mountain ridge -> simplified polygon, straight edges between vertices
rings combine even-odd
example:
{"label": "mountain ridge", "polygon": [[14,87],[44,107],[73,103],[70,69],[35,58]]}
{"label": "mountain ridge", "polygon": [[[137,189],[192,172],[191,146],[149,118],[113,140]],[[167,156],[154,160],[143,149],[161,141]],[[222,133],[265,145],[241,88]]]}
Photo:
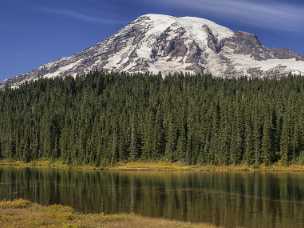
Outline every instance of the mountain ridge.
{"label": "mountain ridge", "polygon": [[235,32],[208,19],[193,17],[176,17],[159,14],[146,14],[131,22],[116,33],[103,41],[76,54],[43,65],[28,73],[22,74],[8,81],[8,83],[19,85],[27,81],[32,81],[41,78],[48,78],[83,75],[92,71],[101,70],[134,73],[139,72],[156,74],[160,72],[165,75],[170,73],[181,72],[193,74],[198,73],[207,73],[217,77],[231,78],[240,77],[282,77],[291,73],[299,75],[304,73],[304,56],[287,49],[265,47],[255,34],[241,31]]}

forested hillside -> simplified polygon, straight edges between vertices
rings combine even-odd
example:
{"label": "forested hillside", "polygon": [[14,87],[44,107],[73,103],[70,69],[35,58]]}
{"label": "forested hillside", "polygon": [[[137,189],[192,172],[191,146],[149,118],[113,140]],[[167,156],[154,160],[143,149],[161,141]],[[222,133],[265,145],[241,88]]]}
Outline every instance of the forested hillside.
{"label": "forested hillside", "polygon": [[207,75],[190,76],[184,75],[167,76],[164,80],[161,76],[93,73],[86,77],[46,80],[40,80],[17,89],[7,89],[0,91],[0,158],[28,161],[42,159],[63,160],[70,164],[110,165],[119,161],[152,160],[180,161],[189,164],[246,164],[255,165],[264,164],[268,165],[280,161],[286,164],[304,162],[304,77],[291,77],[279,80],[217,79]]}

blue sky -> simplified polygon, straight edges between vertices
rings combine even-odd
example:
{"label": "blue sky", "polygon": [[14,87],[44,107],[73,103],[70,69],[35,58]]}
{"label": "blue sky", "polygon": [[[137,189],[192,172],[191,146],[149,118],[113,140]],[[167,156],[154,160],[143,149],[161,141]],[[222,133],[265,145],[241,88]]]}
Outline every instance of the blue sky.
{"label": "blue sky", "polygon": [[40,65],[64,56],[68,56],[94,44],[104,39],[140,15],[148,13],[159,13],[177,16],[194,16],[208,18],[233,29],[256,33],[265,45],[271,47],[285,47],[290,48],[300,53],[304,53],[304,0],[298,0],[169,0],[51,0],[0,0],[0,80],[21,73],[26,72]]}

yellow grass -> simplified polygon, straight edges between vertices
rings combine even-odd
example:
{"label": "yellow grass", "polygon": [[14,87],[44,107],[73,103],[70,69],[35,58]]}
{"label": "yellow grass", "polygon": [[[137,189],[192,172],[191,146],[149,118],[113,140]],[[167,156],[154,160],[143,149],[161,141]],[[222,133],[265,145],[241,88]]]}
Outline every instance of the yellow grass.
{"label": "yellow grass", "polygon": [[25,200],[18,200],[14,201],[6,201],[0,202],[0,205],[6,205],[0,208],[0,227],[15,228],[56,227],[70,227],[76,228],[80,227],[95,228],[101,227],[108,228],[143,228],[141,227],[150,228],[195,228],[212,228],[216,226],[205,224],[196,224],[153,218],[148,218],[136,215],[130,214],[107,215],[101,214],[82,214],[75,212],[72,208],[59,205],[45,206],[38,205]]}
{"label": "yellow grass", "polygon": [[10,209],[25,208],[29,206],[30,204],[30,202],[26,200],[20,199],[16,199],[18,200],[10,201],[0,201],[0,209]]}
{"label": "yellow grass", "polygon": [[162,161],[147,161],[127,162],[123,162],[116,164],[112,166],[104,167],[99,167],[87,165],[68,165],[61,161],[51,161],[43,160],[35,161],[27,163],[19,161],[0,160],[0,166],[5,167],[6,166],[17,168],[42,168],[65,169],[70,169],[88,171],[100,170],[115,171],[161,171],[184,172],[247,172],[251,172],[255,171],[264,172],[304,172],[304,165],[294,165],[286,166],[281,163],[277,163],[273,165],[269,166],[262,165],[258,167],[254,167],[246,165],[228,165],[226,166],[222,165],[218,166],[214,165],[188,165],[181,163],[174,163]]}
{"label": "yellow grass", "polygon": [[112,167],[108,167],[105,169],[112,170],[119,170],[124,171],[122,170],[131,171],[151,171],[149,170],[158,171],[186,171],[193,170],[197,167],[191,166],[180,163],[173,163],[158,161],[152,162],[146,161],[148,162],[138,161],[138,162],[134,162],[120,163],[117,164]]}
{"label": "yellow grass", "polygon": [[181,171],[204,172],[252,172],[256,171],[265,172],[304,172],[304,165],[295,165],[285,166],[279,163],[269,166],[262,165],[256,168],[251,166],[245,165],[228,165],[226,166],[222,165],[218,166],[214,165],[204,165],[206,166],[195,165],[191,166],[180,163],[158,162],[129,162],[125,163],[120,163],[112,167],[108,167],[107,170],[120,171]]}
{"label": "yellow grass", "polygon": [[5,167],[24,168],[43,168],[62,169],[66,169],[85,170],[101,170],[104,168],[88,165],[70,165],[66,164],[62,161],[56,161],[40,160],[28,162],[28,163],[20,161],[6,160],[0,160],[0,166]]}

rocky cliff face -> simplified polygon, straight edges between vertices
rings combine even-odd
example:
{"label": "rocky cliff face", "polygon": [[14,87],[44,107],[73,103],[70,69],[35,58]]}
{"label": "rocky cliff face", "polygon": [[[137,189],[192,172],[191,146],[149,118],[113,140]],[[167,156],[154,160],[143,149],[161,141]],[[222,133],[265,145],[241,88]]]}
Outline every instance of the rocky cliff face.
{"label": "rocky cliff face", "polygon": [[42,66],[35,70],[12,79],[8,81],[17,85],[26,81],[30,81],[42,78],[49,78],[82,75],[94,70],[122,71],[131,73],[140,72],[160,73],[167,74],[176,72],[199,73],[209,73],[217,77],[229,78],[234,77],[278,77],[285,76],[290,73],[297,74],[304,74],[304,57],[287,49],[272,49],[264,47],[255,35],[244,32],[235,32],[206,19],[189,17],[176,18],[171,16],[150,14],[142,16],[137,19],[106,40],[77,54]]}

